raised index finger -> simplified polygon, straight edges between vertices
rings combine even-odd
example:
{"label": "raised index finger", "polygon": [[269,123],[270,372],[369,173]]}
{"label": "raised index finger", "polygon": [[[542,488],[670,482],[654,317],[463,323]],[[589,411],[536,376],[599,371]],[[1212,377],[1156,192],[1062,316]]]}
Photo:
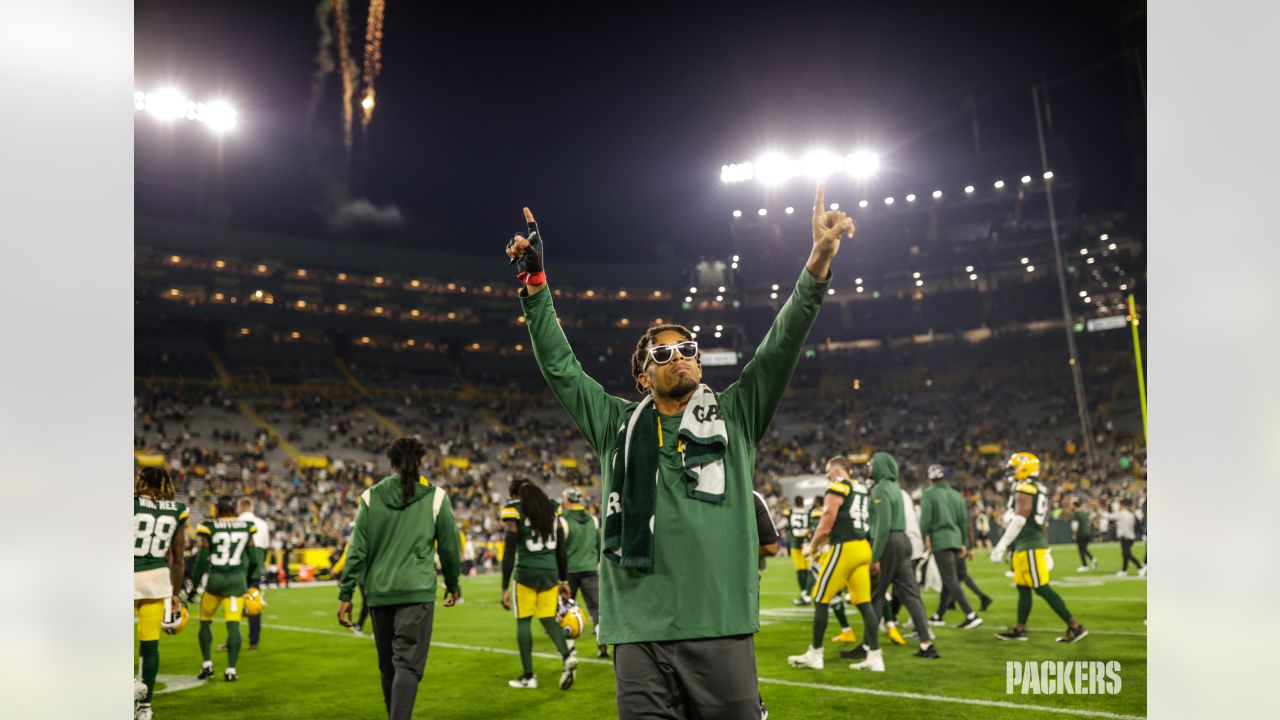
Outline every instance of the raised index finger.
{"label": "raised index finger", "polygon": [[527,223],[532,224],[536,222],[533,214],[529,207],[523,207],[523,213]]}
{"label": "raised index finger", "polygon": [[815,221],[821,217],[825,209],[825,182],[818,182],[817,191],[814,209],[814,216]]}

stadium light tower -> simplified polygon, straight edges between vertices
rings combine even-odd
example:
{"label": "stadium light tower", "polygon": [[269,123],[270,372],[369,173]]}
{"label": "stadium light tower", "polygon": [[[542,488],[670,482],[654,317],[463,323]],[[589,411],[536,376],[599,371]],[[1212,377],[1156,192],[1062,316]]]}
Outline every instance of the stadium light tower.
{"label": "stadium light tower", "polygon": [[153,92],[135,91],[134,96],[135,111],[148,113],[163,121],[171,121],[184,119],[201,123],[217,134],[224,134],[232,130],[237,124],[237,111],[225,101],[215,100],[207,103],[190,100],[179,90],[172,88],[166,88]]}

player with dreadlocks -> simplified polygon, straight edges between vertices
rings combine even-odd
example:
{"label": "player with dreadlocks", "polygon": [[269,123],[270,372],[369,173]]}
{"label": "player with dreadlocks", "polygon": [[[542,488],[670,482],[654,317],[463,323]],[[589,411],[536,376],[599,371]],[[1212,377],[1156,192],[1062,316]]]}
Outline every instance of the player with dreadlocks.
{"label": "player with dreadlocks", "polygon": [[136,474],[134,488],[134,567],[135,611],[139,618],[138,630],[140,642],[141,680],[146,688],[137,687],[135,718],[150,720],[152,713],[150,703],[159,667],[159,638],[162,628],[168,633],[177,633],[185,624],[186,611],[178,597],[184,576],[185,523],[189,515],[185,504],[176,500],[173,483],[167,470],[157,467],[144,467]]}
{"label": "player with dreadlocks", "polygon": [[[557,508],[538,486],[525,479],[512,480],[509,491],[511,501],[503,507],[500,517],[506,529],[502,571],[502,607],[514,611],[517,622],[517,643],[523,667],[523,676],[508,682],[513,688],[537,688],[537,680],[533,670],[531,621],[535,614],[555,645],[563,660],[560,688],[565,691],[572,686],[578,661],[567,645],[563,630],[556,621],[557,591],[567,599],[570,595],[567,573],[568,561],[565,546],[564,530],[556,520]],[[514,570],[516,582],[514,601],[509,585]]]}
{"label": "player with dreadlocks", "polygon": [[429,651],[437,591],[435,560],[438,551],[446,591],[443,606],[452,607],[460,600],[458,534],[450,502],[443,488],[430,484],[418,471],[427,448],[415,437],[401,437],[393,442],[386,453],[395,472],[361,494],[355,522],[347,550],[346,569],[340,582],[338,620],[343,627],[352,627],[352,597],[357,583],[361,584],[371,613],[383,695],[390,720],[410,720]]}

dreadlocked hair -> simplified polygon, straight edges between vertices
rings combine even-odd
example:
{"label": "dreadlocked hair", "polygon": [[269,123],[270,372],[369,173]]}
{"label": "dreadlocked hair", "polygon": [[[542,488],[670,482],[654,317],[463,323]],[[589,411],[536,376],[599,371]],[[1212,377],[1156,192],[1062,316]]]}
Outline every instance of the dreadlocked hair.
{"label": "dreadlocked hair", "polygon": [[160,467],[145,467],[140,469],[135,478],[134,494],[151,496],[157,499],[170,500],[175,497],[175,490],[168,471]]}
{"label": "dreadlocked hair", "polygon": [[419,469],[422,459],[426,452],[426,446],[419,440],[412,437],[400,437],[391,444],[386,453],[391,462],[392,467],[401,479],[404,497],[414,497],[419,477]]}
{"label": "dreadlocked hair", "polygon": [[646,395],[648,391],[640,383],[638,378],[643,373],[648,355],[648,349],[655,341],[657,334],[667,331],[674,331],[679,333],[687,340],[693,340],[693,333],[681,324],[660,324],[649,327],[639,340],[633,353],[631,363],[632,375],[635,380],[637,392]]}
{"label": "dreadlocked hair", "polygon": [[543,490],[531,481],[523,479],[517,479],[512,481],[510,489],[510,495],[519,500],[535,535],[545,540],[552,538],[554,534],[555,512],[550,500]]}

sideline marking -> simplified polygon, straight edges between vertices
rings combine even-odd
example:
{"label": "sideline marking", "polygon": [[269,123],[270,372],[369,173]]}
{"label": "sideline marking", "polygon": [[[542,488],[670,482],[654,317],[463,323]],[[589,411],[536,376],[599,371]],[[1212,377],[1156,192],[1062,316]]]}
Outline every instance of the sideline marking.
{"label": "sideline marking", "polygon": [[[1117,720],[1145,720],[1145,716],[1120,714],[1101,711],[1035,705],[1011,702],[903,692],[802,682],[760,677],[759,683],[814,689],[925,701],[973,705],[1045,712],[1084,717],[1096,717]],[[371,640],[372,634],[356,635],[350,632],[272,624],[271,629]],[[519,655],[518,650],[485,647],[433,641],[430,646],[509,655]],[[611,661],[594,658],[579,658],[579,664],[613,665]],[[534,652],[532,656],[549,659],[559,660],[560,656],[554,653]]]}
{"label": "sideline marking", "polygon": [[165,687],[154,691],[153,695],[177,692],[187,690],[204,685],[207,681],[198,680],[191,676],[187,675],[157,674],[156,683],[164,683]]}

